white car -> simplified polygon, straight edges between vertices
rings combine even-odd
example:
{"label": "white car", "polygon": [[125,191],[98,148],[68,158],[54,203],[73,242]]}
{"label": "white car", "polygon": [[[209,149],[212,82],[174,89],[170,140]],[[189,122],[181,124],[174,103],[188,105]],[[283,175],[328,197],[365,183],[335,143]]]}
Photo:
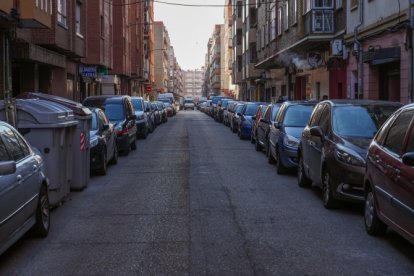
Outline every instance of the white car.
{"label": "white car", "polygon": [[193,109],[193,110],[195,109],[195,105],[193,100],[189,100],[187,98],[184,102],[184,107],[185,111],[187,109]]}

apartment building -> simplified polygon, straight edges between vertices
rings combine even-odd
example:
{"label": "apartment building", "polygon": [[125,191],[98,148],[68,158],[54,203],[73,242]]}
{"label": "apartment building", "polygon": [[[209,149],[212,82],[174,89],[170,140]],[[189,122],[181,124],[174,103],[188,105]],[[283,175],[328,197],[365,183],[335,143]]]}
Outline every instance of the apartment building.
{"label": "apartment building", "polygon": [[232,36],[233,14],[233,9],[231,4],[231,0],[226,0],[226,4],[224,10],[224,27],[222,35],[221,52],[221,78],[223,83],[222,88],[223,94],[234,98],[238,98],[238,91],[237,86],[233,84],[232,75],[232,69],[233,41]]}
{"label": "apartment building", "polygon": [[186,97],[192,97],[195,99],[197,99],[202,96],[202,90],[204,79],[204,74],[205,72],[201,69],[196,69],[194,70],[186,70],[182,71],[183,73],[183,77],[184,91],[183,96]]}
{"label": "apartment building", "polygon": [[8,90],[13,91],[12,96],[29,91],[39,91],[75,99],[79,96],[79,92],[77,88],[79,83],[78,70],[79,58],[85,55],[85,43],[83,35],[85,33],[84,22],[85,6],[82,1],[72,2],[63,7],[64,1],[15,1],[3,0],[0,4],[2,27],[2,53],[7,60],[2,62],[6,67],[8,78],[12,80],[8,85]]}
{"label": "apartment building", "polygon": [[210,97],[211,90],[210,79],[210,68],[211,60],[210,62],[211,57],[210,55],[211,49],[213,42],[214,41],[210,38],[208,41],[207,46],[207,51],[205,55],[205,60],[203,68],[204,70],[204,77],[202,91],[202,96],[206,97]]}
{"label": "apartment building", "polygon": [[221,55],[223,35],[224,33],[224,28],[223,24],[216,24],[214,28],[213,33],[211,39],[212,42],[209,53],[210,57],[209,59],[210,61],[209,67],[210,73],[210,95],[222,95],[222,72],[221,68],[222,62]]}
{"label": "apartment building", "polygon": [[408,68],[412,67],[413,59],[412,31],[409,24],[409,14],[410,0],[401,0],[391,5],[389,1],[370,1],[366,0],[356,1],[347,1],[347,33],[344,40],[350,54],[346,77],[349,83],[346,92],[348,98],[364,98],[406,102],[412,102],[412,88],[413,74]]}
{"label": "apartment building", "polygon": [[154,66],[155,88],[157,93],[163,93],[168,92],[169,73],[169,69],[170,61],[169,63],[170,40],[169,35],[167,29],[162,21],[154,21],[154,50],[153,48],[154,55]]}
{"label": "apartment building", "polygon": [[87,1],[86,4],[88,15],[85,19],[86,30],[85,37],[87,38],[86,49],[86,56],[81,61],[83,62],[79,65],[80,85],[80,97],[78,100],[82,101],[85,97],[89,96],[105,94],[111,94],[113,89],[110,84],[102,86],[102,79],[107,80],[108,70],[113,67],[113,34],[112,30],[113,20],[113,8],[110,2],[100,1]]}
{"label": "apartment building", "polygon": [[145,94],[147,98],[151,99],[155,99],[154,90],[153,88],[155,84],[154,67],[154,30],[153,26],[154,20],[154,5],[153,0],[144,0],[144,42],[143,46],[144,54],[144,71],[143,75],[144,81],[143,83],[145,87]]}

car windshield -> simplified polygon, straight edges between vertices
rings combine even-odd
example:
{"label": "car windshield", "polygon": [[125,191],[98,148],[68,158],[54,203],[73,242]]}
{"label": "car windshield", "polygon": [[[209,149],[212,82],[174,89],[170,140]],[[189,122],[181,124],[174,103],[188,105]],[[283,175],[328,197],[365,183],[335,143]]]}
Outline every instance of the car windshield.
{"label": "car windshield", "polygon": [[372,105],[370,106],[343,106],[335,107],[333,111],[333,130],[338,134],[342,136],[373,138],[377,131],[391,114],[397,109],[397,107]]}
{"label": "car windshield", "polygon": [[132,103],[135,111],[143,111],[143,106],[142,102],[143,103],[141,99],[132,99]]}
{"label": "car windshield", "polygon": [[125,117],[123,108],[121,104],[106,104],[105,109],[105,113],[110,121],[119,121],[124,120]]}
{"label": "car windshield", "polygon": [[185,100],[185,103],[193,103],[193,100]]}
{"label": "car windshield", "polygon": [[244,115],[248,116],[252,116],[256,114],[257,110],[259,105],[257,104],[247,104],[244,114]]}
{"label": "car windshield", "polygon": [[271,116],[271,117],[273,121],[276,117],[278,110],[279,112],[280,106],[276,105],[274,106],[273,107],[273,108]]}
{"label": "car windshield", "polygon": [[244,105],[238,105],[236,108],[235,112],[238,113],[240,113]]}
{"label": "car windshield", "polygon": [[95,112],[92,112],[92,119],[91,130],[94,131],[98,130],[97,115]]}
{"label": "car windshield", "polygon": [[308,121],[313,109],[313,106],[309,105],[304,105],[296,104],[298,105],[293,105],[287,108],[287,110],[284,118],[283,125],[287,127],[305,127]]}

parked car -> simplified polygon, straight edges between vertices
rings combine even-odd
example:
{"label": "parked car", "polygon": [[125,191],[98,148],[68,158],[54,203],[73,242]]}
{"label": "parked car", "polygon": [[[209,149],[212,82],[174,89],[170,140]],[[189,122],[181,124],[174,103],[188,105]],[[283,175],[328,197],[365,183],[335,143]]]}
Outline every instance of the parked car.
{"label": "parked car", "polygon": [[155,130],[156,126],[155,113],[152,109],[151,107],[151,103],[148,101],[144,101],[144,108],[147,120],[147,123],[149,127],[149,132],[151,133]]}
{"label": "parked car", "polygon": [[228,119],[229,110],[234,103],[235,103],[237,102],[233,100],[229,100],[226,106],[223,110],[223,119],[222,121],[224,125],[228,126],[229,124],[229,117]]}
{"label": "parked car", "polygon": [[168,118],[164,103],[160,101],[158,101],[156,102],[159,113],[160,111],[161,117],[161,122],[164,123],[168,121]]}
{"label": "parked car", "polygon": [[155,122],[156,126],[161,124],[162,122],[162,111],[160,111],[156,102],[151,102],[151,109],[154,115]]}
{"label": "parked car", "polygon": [[184,104],[184,110],[190,109],[195,110],[195,106],[194,101],[193,99],[185,99]]}
{"label": "parked car", "polygon": [[218,105],[217,111],[218,113],[217,118],[216,118],[218,122],[223,122],[224,115],[224,111],[229,103],[230,101],[231,103],[232,99],[224,98],[226,99],[219,100]]}
{"label": "parked car", "polygon": [[260,119],[257,119],[257,114],[256,117],[257,126],[254,133],[255,133],[253,139],[255,143],[255,147],[256,151],[261,151],[264,147],[266,150],[266,154],[268,151],[268,139],[270,131],[271,126],[275,123],[276,116],[278,111],[279,111],[281,104],[279,103],[275,103],[277,104],[271,104],[267,106],[265,111],[264,114],[259,114],[261,115]]}
{"label": "parked car", "polygon": [[240,113],[240,119],[238,129],[238,135],[240,139],[250,138],[253,125],[253,120],[252,118],[256,113],[260,105],[266,104],[267,103],[253,102],[249,102],[244,105],[244,106]]}
{"label": "parked car", "polygon": [[174,115],[174,111],[172,105],[171,105],[168,103],[164,103],[165,109],[166,109],[167,117],[172,117]]}
{"label": "parked car", "polygon": [[0,255],[4,252],[27,232],[30,230],[36,235],[40,237],[44,237],[48,235],[50,224],[50,211],[48,193],[48,179],[45,174],[44,162],[39,152],[35,149],[11,126],[4,122],[0,122]]}
{"label": "parked car", "polygon": [[371,143],[368,150],[364,182],[364,190],[365,210],[364,215],[365,227],[368,234],[377,235],[385,233],[388,226],[414,244],[414,134],[414,104],[410,104],[400,109],[389,118],[378,132]]}
{"label": "parked car", "polygon": [[231,130],[231,126],[234,116],[236,107],[239,102],[237,101],[233,101],[235,102],[230,103],[227,108],[227,114],[226,118],[228,118],[223,122],[225,122],[225,126],[226,124]]}
{"label": "parked car", "polygon": [[92,122],[90,132],[90,168],[92,172],[97,172],[103,175],[105,175],[107,171],[107,166],[109,162],[116,164],[118,160],[118,150],[116,144],[116,136],[113,125],[110,123],[105,114],[101,109],[97,108],[89,108],[92,112]]}
{"label": "parked car", "polygon": [[129,154],[130,150],[136,150],[136,145],[137,129],[135,121],[136,117],[130,96],[91,96],[84,99],[83,104],[88,107],[96,107],[102,109],[109,120],[114,126],[115,132],[117,136],[117,147],[119,152],[124,152],[125,154]]}
{"label": "parked car", "polygon": [[238,102],[238,103],[234,109],[234,113],[232,119],[230,127],[233,133],[239,133],[239,129],[241,118],[240,120],[241,112],[246,103],[242,102]]}
{"label": "parked car", "polygon": [[389,116],[401,106],[401,104],[392,102],[367,100],[326,100],[317,105],[308,124],[303,131],[298,152],[299,163],[298,176],[298,183],[301,187],[308,186],[312,183],[322,188],[322,198],[325,208],[333,208],[338,206],[338,200],[354,202],[360,202],[364,201],[363,192],[363,187],[367,153],[368,147],[374,135]]}
{"label": "parked car", "polygon": [[307,123],[315,105],[315,102],[299,101],[286,101],[281,106],[276,116],[275,123],[271,125],[268,139],[268,159],[270,163],[276,162],[277,169],[277,173],[282,174],[290,170],[297,168],[297,150],[302,132]]}
{"label": "parked car", "polygon": [[134,110],[136,117],[137,137],[137,138],[141,138],[145,139],[148,135],[149,131],[149,127],[148,122],[147,115],[145,112],[145,108],[144,99],[141,97],[132,96],[134,97],[131,97],[131,101],[134,108]]}

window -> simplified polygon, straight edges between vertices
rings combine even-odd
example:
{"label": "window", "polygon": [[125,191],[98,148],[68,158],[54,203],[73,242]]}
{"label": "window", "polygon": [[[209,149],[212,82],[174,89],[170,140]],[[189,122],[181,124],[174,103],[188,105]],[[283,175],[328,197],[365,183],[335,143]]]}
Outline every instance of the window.
{"label": "window", "polygon": [[[273,5],[271,9],[270,29],[269,33],[270,37],[270,41],[274,40],[276,37],[276,33],[279,34],[279,33],[276,28],[276,5]],[[280,17],[279,20],[280,22]]]}
{"label": "window", "polygon": [[66,13],[66,0],[57,0],[57,19],[59,23],[65,26],[67,26]]}
{"label": "window", "polygon": [[81,32],[81,3],[77,2],[76,5],[76,32],[78,35],[82,35]]}
{"label": "window", "polygon": [[322,112],[323,112],[324,105],[322,104],[320,104],[316,106],[311,118],[309,124],[310,127],[317,126],[319,124],[319,120]]}
{"label": "window", "polygon": [[250,53],[250,63],[256,63],[257,61],[257,51],[256,44],[254,41],[252,44],[251,42],[249,47]]}
{"label": "window", "polygon": [[237,4],[237,17],[240,18],[242,17],[243,6],[242,1],[238,1]]}
{"label": "window", "polygon": [[414,115],[414,111],[403,112],[395,121],[389,130],[387,137],[384,144],[384,147],[392,152],[398,154],[399,156],[402,152],[403,144],[406,132],[409,125]]}
{"label": "window", "polygon": [[278,22],[277,31],[277,35],[281,35],[282,33],[282,8],[279,8],[278,11]]}
{"label": "window", "polygon": [[336,0],[336,9],[341,9],[343,6],[343,0]]}
{"label": "window", "polygon": [[241,72],[242,71],[243,63],[242,55],[238,55],[237,58],[237,66],[238,72]]}
{"label": "window", "polygon": [[6,161],[10,161],[12,160],[9,155],[3,142],[1,138],[1,134],[0,137],[0,162]]}
{"label": "window", "polygon": [[242,37],[243,39],[242,33],[242,29],[237,29],[236,37],[236,41],[237,45],[241,45],[242,43]]}
{"label": "window", "polygon": [[325,134],[329,131],[330,125],[330,109],[329,105],[325,105],[325,107],[322,113],[320,118],[319,125]]}
{"label": "window", "polygon": [[351,2],[351,10],[358,8],[358,4],[359,0],[353,0],[349,1]]}
{"label": "window", "polygon": [[0,136],[3,142],[6,147],[8,152],[11,156],[13,160],[17,162],[18,161],[24,158],[30,154],[30,151],[26,143],[11,129],[7,127],[0,127]]}
{"label": "window", "polygon": [[285,26],[283,27],[285,27],[285,31],[287,31],[289,27],[289,3],[290,2],[286,1],[285,6],[285,23],[284,21]]}
{"label": "window", "polygon": [[293,0],[292,10],[293,12],[292,21],[292,25],[297,24],[297,0]]}

